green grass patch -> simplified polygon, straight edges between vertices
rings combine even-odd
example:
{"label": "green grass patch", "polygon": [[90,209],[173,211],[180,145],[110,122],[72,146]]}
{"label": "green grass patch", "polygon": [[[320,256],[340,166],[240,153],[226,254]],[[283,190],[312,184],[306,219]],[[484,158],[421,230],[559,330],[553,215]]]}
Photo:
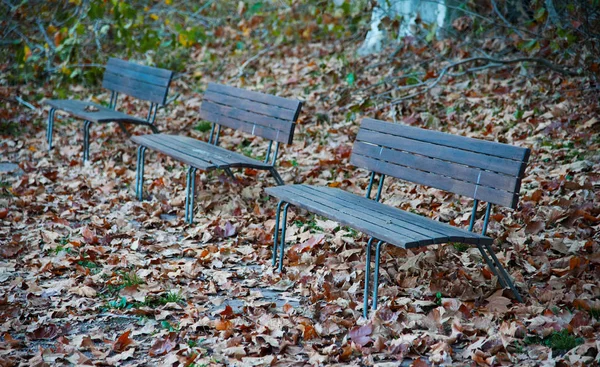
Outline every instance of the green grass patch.
{"label": "green grass patch", "polygon": [[207,121],[201,121],[194,129],[203,133],[206,132],[210,131],[212,127],[212,123],[211,123]]}
{"label": "green grass patch", "polygon": [[128,287],[143,284],[145,284],[145,281],[141,278],[133,271],[129,272],[123,272],[120,274],[122,281],[122,283],[121,283],[123,287]]}
{"label": "green grass patch", "polygon": [[308,230],[312,233],[316,232],[317,231],[323,231],[323,229],[317,225],[316,218],[315,216],[312,216],[309,220],[305,222],[301,220],[297,220],[293,222],[297,227],[302,228],[306,226]]}
{"label": "green grass patch", "polygon": [[11,136],[16,137],[20,135],[21,135],[22,131],[21,125],[16,122],[12,121],[0,121],[0,135],[5,136]]}
{"label": "green grass patch", "polygon": [[600,308],[597,308],[593,307],[589,309],[588,312],[591,317],[597,320],[600,320]]}
{"label": "green grass patch", "polygon": [[568,351],[580,345],[584,342],[583,338],[577,337],[570,333],[567,329],[562,329],[564,330],[554,332],[548,336],[544,338],[538,337],[540,336],[526,337],[524,340],[525,344],[530,345],[535,344],[544,345],[550,348],[556,352],[563,353]]}
{"label": "green grass patch", "polygon": [[469,248],[470,246],[466,244],[462,243],[452,243],[452,245],[457,251],[462,252],[466,252]]}

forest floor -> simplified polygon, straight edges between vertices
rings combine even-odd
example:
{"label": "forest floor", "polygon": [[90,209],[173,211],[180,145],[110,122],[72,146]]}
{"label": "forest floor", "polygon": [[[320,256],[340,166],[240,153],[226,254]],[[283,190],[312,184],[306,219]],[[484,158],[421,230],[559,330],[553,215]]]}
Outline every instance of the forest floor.
{"label": "forest floor", "polygon": [[[188,225],[183,221],[186,167],[160,154],[147,151],[145,201],[135,199],[136,146],[113,125],[92,126],[90,162],[81,164],[82,123],[57,114],[53,150],[48,153],[45,138],[47,111],[42,99],[54,97],[51,83],[42,88],[25,86],[0,89],[4,97],[17,95],[34,106],[33,111],[19,103],[7,103],[4,112],[16,123],[3,125],[0,153],[3,164],[0,185],[0,347],[0,365],[42,366],[47,365],[228,365],[232,366],[329,364],[394,366],[465,365],[582,365],[600,362],[600,185],[598,92],[586,80],[514,64],[453,78],[391,109],[377,102],[364,103],[378,88],[368,88],[388,72],[389,64],[355,56],[356,42],[335,45],[313,42],[298,46],[281,46],[257,56],[240,72],[240,66],[255,55],[202,47],[193,52],[184,74],[173,82],[172,93],[181,93],[175,102],[158,112],[157,125],[162,131],[205,139],[208,133],[196,129],[203,90],[210,81],[304,100],[293,144],[281,147],[278,168],[285,182],[327,185],[362,194],[368,182],[368,172],[352,167],[348,161],[361,118],[370,117],[532,148],[518,209],[495,208],[488,233],[495,241],[494,247],[526,301],[519,305],[510,292],[501,290],[475,249],[454,243],[413,250],[388,248],[383,252],[379,309],[366,320],[361,316],[366,237],[335,222],[293,208],[289,217],[288,246],[283,275],[271,268],[271,249],[276,203],[263,189],[274,184],[270,175],[249,169],[237,171],[234,181],[219,171],[199,173],[195,224]],[[385,183],[382,202],[463,228],[469,224],[471,200],[391,178]],[[225,130],[221,144],[254,157],[264,155],[266,142],[245,134]],[[73,85],[68,93],[75,98],[108,101],[108,93]],[[133,99],[124,99],[118,108],[133,114],[145,115],[148,106]],[[139,126],[134,133],[149,133]],[[400,63],[417,62],[408,57]]]}

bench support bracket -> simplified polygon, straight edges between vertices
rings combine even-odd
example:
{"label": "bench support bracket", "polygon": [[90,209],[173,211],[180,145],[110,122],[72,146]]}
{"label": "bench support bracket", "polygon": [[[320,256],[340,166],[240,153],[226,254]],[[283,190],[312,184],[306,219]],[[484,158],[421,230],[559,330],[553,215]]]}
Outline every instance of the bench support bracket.
{"label": "bench support bracket", "polygon": [[137,160],[136,183],[136,195],[139,201],[143,201],[143,187],[145,158],[145,154],[147,147],[140,145],[137,150]]}
{"label": "bench support bracket", "polygon": [[83,153],[83,162],[84,162],[89,160],[89,156],[90,134],[90,127],[92,123],[91,121],[86,120],[84,123],[84,132]]}
{"label": "bench support bracket", "polygon": [[[523,303],[523,301],[510,276],[499,261],[492,248],[489,244],[484,245],[478,244],[477,247],[481,254],[485,262],[492,272],[497,277],[501,287],[504,288],[510,288],[518,302]],[[482,235],[486,235],[488,225],[492,207],[492,203],[487,203],[482,231]],[[474,202],[469,226],[468,230],[471,232],[473,231],[479,200],[475,199]]]}
{"label": "bench support bracket", "polygon": [[284,181],[283,180],[275,168],[271,168],[270,171],[273,177],[276,182],[276,184],[280,186],[284,185]]}
{"label": "bench support bracket", "polygon": [[190,167],[187,174],[186,192],[185,213],[185,221],[189,224],[193,223],[194,210],[194,206],[196,179],[196,168]]}
{"label": "bench support bracket", "polygon": [[279,237],[280,216],[281,212],[281,206],[285,203],[283,210],[283,217],[281,223],[281,236],[279,254],[279,264],[278,271],[282,273],[283,267],[284,251],[285,243],[285,239],[287,223],[287,215],[288,209],[290,204],[280,200],[277,207],[276,220],[274,237],[273,250],[272,266],[275,267],[277,260],[277,249]]}
{"label": "bench support bracket", "polygon": [[284,203],[283,201],[279,201],[276,211],[276,221],[274,231],[274,240],[272,252],[272,267],[276,267],[277,255],[277,250],[279,231],[279,225],[280,219],[281,207]]}
{"label": "bench support bracket", "polygon": [[371,261],[371,257],[372,243],[375,238],[371,237],[367,244],[366,253],[365,276],[365,280],[363,298],[363,316],[366,320],[368,317],[368,310],[369,288],[370,275]]}
{"label": "bench support bracket", "polygon": [[55,108],[51,108],[49,112],[48,118],[47,131],[47,136],[48,150],[50,151],[52,148],[52,138],[54,122],[55,114]]}
{"label": "bench support bracket", "polygon": [[372,309],[374,312],[377,308],[378,292],[379,279],[380,257],[381,249],[384,242],[379,240],[376,246],[375,267],[373,285],[373,298]]}

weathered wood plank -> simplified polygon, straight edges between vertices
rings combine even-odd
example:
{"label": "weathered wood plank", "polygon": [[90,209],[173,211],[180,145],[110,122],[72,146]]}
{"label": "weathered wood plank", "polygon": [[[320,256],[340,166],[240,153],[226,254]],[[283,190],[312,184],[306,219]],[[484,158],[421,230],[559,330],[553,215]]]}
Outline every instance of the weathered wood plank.
{"label": "weathered wood plank", "polygon": [[268,164],[221,147],[206,143],[206,142],[191,138],[177,135],[169,135],[171,139],[172,139],[183,146],[194,151],[194,153],[210,156],[213,155],[222,160],[224,165],[226,164],[230,167],[241,167],[266,168],[272,167]]}
{"label": "weathered wood plank", "polygon": [[140,99],[160,104],[165,104],[170,83],[173,75],[173,71],[138,64],[118,59],[111,58],[107,64],[102,83],[104,88],[131,96]]}
{"label": "weathered wood plank", "polygon": [[223,115],[215,113],[202,109],[201,109],[199,114],[202,119],[235,129],[240,131],[271,140],[288,144],[291,143],[291,134],[283,134],[281,131],[258,125],[251,124]]}
{"label": "weathered wood plank", "polygon": [[227,95],[216,93],[208,89],[203,96],[203,100],[208,100],[223,105],[229,106],[238,109],[252,112],[280,119],[282,120],[293,121],[296,114],[296,111],[286,109],[272,106],[257,102],[245,99],[243,99]]}
{"label": "weathered wood plank", "polygon": [[335,214],[335,220],[343,224],[351,227],[375,237],[393,245],[405,248],[428,245],[423,241],[416,241],[409,237],[404,236],[389,229],[372,223],[362,218],[337,211],[335,207],[330,204],[318,203],[315,202],[305,195],[294,190],[289,190],[290,185],[280,186],[267,188],[266,192],[270,194],[294,205],[320,215],[330,218]]}
{"label": "weathered wood plank", "polygon": [[156,140],[151,137],[158,134],[149,135],[134,136],[130,139],[136,143],[164,154],[174,159],[196,168],[204,170],[209,170],[219,168],[219,160],[206,157],[202,157],[195,155],[186,154],[185,150],[178,149],[171,146],[163,140]]}
{"label": "weathered wood plank", "polygon": [[[519,177],[524,170],[525,165],[523,162],[481,154],[474,152],[452,147],[444,146],[402,137],[361,128],[355,140],[400,150],[433,158],[444,160],[477,168]],[[422,130],[422,135],[426,136],[428,132],[427,130]],[[390,126],[395,124],[388,123]]]}
{"label": "weathered wood plank", "polygon": [[464,181],[460,181],[452,178],[418,170],[412,168],[404,167],[400,170],[398,165],[393,164],[356,154],[351,155],[351,163],[360,167],[367,167],[371,170],[412,182],[440,189],[476,199],[514,208],[515,208],[518,199],[517,195],[503,190],[498,190],[488,187],[475,185]]}
{"label": "weathered wood plank", "polygon": [[[391,222],[392,225],[401,227],[407,230],[431,239],[436,243],[461,242],[465,241],[465,235],[457,235],[455,231],[448,230],[438,222],[428,219],[427,226],[420,226],[399,216],[394,215],[393,211],[381,211],[382,204],[338,189],[324,188],[330,190],[321,190],[312,186],[306,185],[296,185],[298,190],[306,192],[322,201],[329,201],[356,211],[361,212],[371,217],[384,217]],[[349,195],[335,195],[332,191],[340,191]],[[397,211],[403,212],[400,209],[389,207]],[[371,203],[364,203],[367,199]],[[368,205],[374,203],[379,205]]]}
{"label": "weathered wood plank", "polygon": [[[59,110],[67,112],[71,115],[78,118],[96,123],[119,122],[148,125],[147,121],[103,106],[92,102],[75,100],[47,100],[45,103]],[[95,107],[99,110],[95,112],[85,111],[85,108],[90,105]]]}
{"label": "weathered wood plank", "polygon": [[358,141],[354,143],[353,153],[398,165],[399,171],[404,167],[414,168],[419,170],[450,177],[458,180],[506,191],[514,192],[520,182],[520,178],[516,177],[483,170],[425,156],[412,154],[405,152]]}
{"label": "weathered wood plank", "polygon": [[170,84],[172,78],[165,78],[139,72],[127,69],[113,68],[107,68],[104,73],[104,79],[109,75],[116,79],[130,79],[145,85],[146,84],[158,87],[167,88]]}
{"label": "weathered wood plank", "polygon": [[250,111],[246,111],[231,107],[214,103],[206,99],[202,104],[202,110],[227,116],[250,124],[263,126],[271,129],[278,130],[283,134],[289,135],[294,126],[294,124],[289,121],[273,118],[269,116],[254,113]]}
{"label": "weathered wood plank", "polygon": [[401,124],[395,124],[369,118],[362,119],[361,127],[367,129],[421,141],[470,151],[497,157],[527,162],[530,152],[529,148],[523,148],[511,145],[477,139],[451,134],[409,126]]}
{"label": "weathered wood plank", "polygon": [[330,196],[342,198],[347,200],[351,196],[353,201],[356,200],[361,207],[368,208],[408,223],[412,223],[420,227],[436,231],[440,231],[444,234],[450,235],[454,237],[452,241],[460,242],[472,238],[478,240],[473,243],[492,243],[492,239],[488,237],[440,222],[431,219],[423,216],[405,211],[376,201],[361,197],[340,189],[327,187],[311,186],[316,190],[326,193]]}
{"label": "weathered wood plank", "polygon": [[138,64],[136,63],[115,58],[110,58],[107,63],[106,69],[124,69],[146,74],[162,78],[166,78],[171,79],[173,74],[171,70]]}
{"label": "weathered wood plank", "polygon": [[121,93],[143,100],[164,105],[167,96],[168,90],[167,88],[154,86],[149,84],[143,84],[130,79],[116,77],[114,74],[107,74],[102,84],[103,88]]}
{"label": "weathered wood plank", "polygon": [[[262,103],[268,105],[275,106],[286,109],[291,110],[295,113],[300,109],[302,103],[300,101],[276,96],[275,95],[251,91],[234,87],[213,83],[209,83],[207,90],[217,93],[248,100]],[[297,117],[296,118],[292,118],[294,121]]]}
{"label": "weathered wood plank", "polygon": [[318,202],[335,204],[339,208],[358,214],[359,217],[368,217],[370,221],[377,220],[379,224],[394,230],[414,239],[432,241],[435,243],[444,243],[461,240],[455,238],[451,239],[447,234],[437,232],[414,225],[397,219],[383,213],[379,210],[372,208],[368,208],[361,205],[361,197],[351,194],[351,197],[342,198],[330,195],[325,191],[321,191],[309,185],[294,185],[294,189],[304,193],[314,201]]}

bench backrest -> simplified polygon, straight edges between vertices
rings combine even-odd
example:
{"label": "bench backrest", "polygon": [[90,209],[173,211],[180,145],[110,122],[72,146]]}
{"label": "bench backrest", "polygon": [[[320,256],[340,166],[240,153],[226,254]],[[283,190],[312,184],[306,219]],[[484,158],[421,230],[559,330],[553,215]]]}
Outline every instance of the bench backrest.
{"label": "bench backrest", "polygon": [[352,164],[372,171],[440,189],[495,204],[516,208],[521,181],[530,153],[529,149],[413,127],[366,118],[362,122],[353,149],[351,160]]}
{"label": "bench backrest", "polygon": [[107,89],[118,93],[122,93],[139,99],[149,101],[156,104],[164,105],[167,97],[169,86],[173,76],[173,72],[169,70],[142,65],[114,58],[110,58],[105,69],[102,86]]}
{"label": "bench backrest", "polygon": [[200,117],[208,121],[278,142],[289,144],[292,142],[296,122],[302,105],[301,101],[284,98],[268,94],[260,93],[214,83],[210,83],[204,95],[200,111]]}

